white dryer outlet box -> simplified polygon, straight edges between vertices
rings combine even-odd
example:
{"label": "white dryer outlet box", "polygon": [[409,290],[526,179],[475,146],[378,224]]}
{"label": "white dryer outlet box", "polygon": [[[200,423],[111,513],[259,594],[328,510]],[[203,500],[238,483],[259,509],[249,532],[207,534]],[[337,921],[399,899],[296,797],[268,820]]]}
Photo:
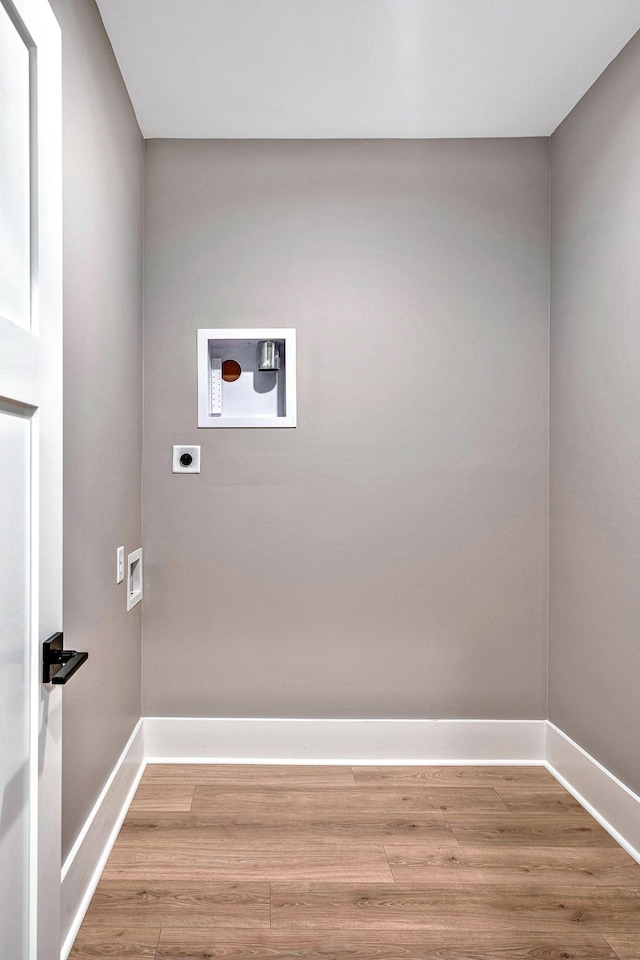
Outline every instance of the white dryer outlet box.
{"label": "white dryer outlet box", "polygon": [[130,610],[143,599],[143,574],[142,547],[128,555],[127,570],[127,610]]}

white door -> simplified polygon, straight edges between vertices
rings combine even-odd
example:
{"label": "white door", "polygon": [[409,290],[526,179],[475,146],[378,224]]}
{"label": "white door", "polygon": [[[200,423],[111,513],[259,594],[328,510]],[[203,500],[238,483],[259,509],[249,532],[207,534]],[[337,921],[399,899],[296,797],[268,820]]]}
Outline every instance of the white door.
{"label": "white door", "polygon": [[61,688],[42,685],[41,641],[62,628],[61,353],[61,77],[59,28],[46,0],[0,0],[0,957],[4,960],[52,960],[60,957],[60,776]]}

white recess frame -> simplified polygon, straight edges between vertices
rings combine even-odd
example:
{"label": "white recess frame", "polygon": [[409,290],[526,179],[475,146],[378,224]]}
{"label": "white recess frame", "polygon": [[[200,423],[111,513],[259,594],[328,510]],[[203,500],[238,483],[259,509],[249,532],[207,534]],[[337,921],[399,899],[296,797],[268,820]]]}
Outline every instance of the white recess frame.
{"label": "white recess frame", "polygon": [[[142,548],[139,548],[128,555],[127,564],[127,611],[129,611],[143,599],[143,553]],[[136,574],[133,578],[134,568]]]}
{"label": "white recess frame", "polygon": [[[296,330],[292,328],[213,328],[197,330],[198,395],[198,428],[204,428],[292,428],[297,426],[297,413],[296,404],[297,386],[296,363]],[[209,388],[211,372],[210,365],[209,340],[270,340],[284,341],[285,399],[285,416],[243,417],[225,417],[224,413],[220,416],[211,415],[209,409]]]}

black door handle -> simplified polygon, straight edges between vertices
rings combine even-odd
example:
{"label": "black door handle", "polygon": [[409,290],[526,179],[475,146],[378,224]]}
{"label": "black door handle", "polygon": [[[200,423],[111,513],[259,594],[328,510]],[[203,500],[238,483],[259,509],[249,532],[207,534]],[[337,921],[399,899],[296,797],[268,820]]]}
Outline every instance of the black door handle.
{"label": "black door handle", "polygon": [[43,643],[43,683],[64,684],[79,668],[88,658],[88,652],[80,652],[63,649],[63,632],[55,633]]}

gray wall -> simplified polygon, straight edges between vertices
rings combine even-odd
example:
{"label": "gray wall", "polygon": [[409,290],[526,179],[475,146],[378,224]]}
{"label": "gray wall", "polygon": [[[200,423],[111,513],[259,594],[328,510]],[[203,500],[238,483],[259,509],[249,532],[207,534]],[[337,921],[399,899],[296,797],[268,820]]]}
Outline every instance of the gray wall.
{"label": "gray wall", "polygon": [[124,585],[115,585],[115,551],[121,543],[129,553],[141,544],[142,351],[142,201],[143,143],[132,109],[98,13],[92,0],[51,0],[63,34],[64,204],[64,453],[65,463],[64,530],[64,627],[67,646],[89,651],[90,659],[65,690],[63,719],[63,855],[68,852],[140,715],[141,608],[127,614]]}
{"label": "gray wall", "polygon": [[[539,718],[546,716],[546,631],[548,295],[548,141],[538,139],[471,141],[147,141],[146,149],[145,282],[145,536],[144,709],[150,715]],[[199,326],[294,326],[298,329],[299,425],[295,430],[197,430],[195,333]],[[201,476],[173,476],[170,468],[173,443],[201,443],[203,464]]]}
{"label": "gray wall", "polygon": [[640,792],[640,698],[637,691],[640,674],[640,382],[638,359],[640,352],[640,38],[638,34],[609,67],[552,137],[551,545],[550,558],[551,588],[549,685],[550,718],[632,788]]}

